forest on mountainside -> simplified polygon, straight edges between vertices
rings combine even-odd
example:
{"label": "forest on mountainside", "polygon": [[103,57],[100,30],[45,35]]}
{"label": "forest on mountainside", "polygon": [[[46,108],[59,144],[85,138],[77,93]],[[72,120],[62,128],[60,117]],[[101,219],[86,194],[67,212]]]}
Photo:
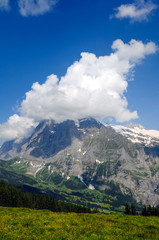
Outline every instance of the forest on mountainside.
{"label": "forest on mountainside", "polygon": [[46,209],[50,210],[54,212],[66,212],[87,213],[91,213],[91,211],[88,207],[73,204],[55,200],[52,196],[49,196],[45,194],[40,194],[34,193],[24,192],[23,188],[19,189],[16,187],[12,185],[5,183],[5,181],[1,180],[0,183],[0,206],[9,207],[24,207],[34,209]]}

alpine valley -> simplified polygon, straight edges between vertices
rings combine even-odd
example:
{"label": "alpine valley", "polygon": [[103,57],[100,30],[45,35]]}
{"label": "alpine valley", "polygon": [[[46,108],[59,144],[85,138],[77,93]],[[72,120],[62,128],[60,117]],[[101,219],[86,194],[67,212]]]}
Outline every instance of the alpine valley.
{"label": "alpine valley", "polygon": [[0,178],[10,183],[23,188],[27,191],[46,193],[53,196],[58,199],[79,204],[87,205],[88,207],[100,209],[105,212],[110,210],[121,211],[126,202],[133,202],[139,207],[144,204],[159,205],[159,131],[146,129],[142,126],[138,124],[129,124],[125,126],[115,126],[105,125],[92,118],[87,118],[76,121],[68,120],[60,123],[56,123],[52,120],[47,120],[40,122],[30,137],[6,142],[0,147]]}

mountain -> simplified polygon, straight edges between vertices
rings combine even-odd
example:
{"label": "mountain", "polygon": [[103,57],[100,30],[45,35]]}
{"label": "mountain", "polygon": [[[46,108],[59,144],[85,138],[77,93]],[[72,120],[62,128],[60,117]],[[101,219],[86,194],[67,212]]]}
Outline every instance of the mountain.
{"label": "mountain", "polygon": [[131,141],[134,143],[138,143],[142,144],[146,146],[154,146],[159,145],[159,131],[155,130],[153,130],[145,129],[141,124],[135,123],[130,123],[125,126],[117,125],[111,127],[117,132],[125,136]]}
{"label": "mountain", "polygon": [[[36,183],[32,184],[27,180],[22,183],[48,193],[56,196],[65,200],[83,204],[88,204],[92,207],[100,207],[104,209],[115,209],[121,210],[123,205],[128,201],[145,204],[159,205],[159,136],[158,131],[145,129],[141,125],[115,126],[106,126],[92,118],[88,118],[75,121],[69,120],[59,123],[49,120],[44,121],[39,124],[29,138],[17,139],[13,141],[5,142],[0,149],[0,158],[3,159],[0,163],[0,179],[5,177],[1,174],[2,170],[7,172],[17,174],[29,178]],[[6,176],[8,183],[10,178]]]}

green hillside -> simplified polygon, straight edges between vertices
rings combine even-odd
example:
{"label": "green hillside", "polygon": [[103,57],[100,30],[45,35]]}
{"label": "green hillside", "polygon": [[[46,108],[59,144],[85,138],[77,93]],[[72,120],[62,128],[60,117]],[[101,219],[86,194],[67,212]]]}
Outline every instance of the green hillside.
{"label": "green hillside", "polygon": [[[133,197],[130,194],[128,195],[122,193],[118,184],[114,184],[112,181],[104,180],[96,180],[99,186],[102,185],[106,185],[108,189],[102,190],[97,190],[99,189],[92,190],[87,187],[77,176],[73,176],[68,179],[60,174],[56,173],[48,174],[49,166],[44,167],[43,169],[39,170],[35,177],[32,175],[27,174],[27,162],[19,158],[15,158],[7,161],[0,161],[0,179],[5,180],[8,184],[13,184],[19,187],[23,187],[25,191],[29,191],[34,192],[47,194],[54,197],[55,199],[86,206],[92,209],[96,209],[103,212],[107,213],[111,211],[123,212],[126,202],[134,203],[138,210],[142,209],[141,208],[141,204],[137,203]],[[87,181],[88,176],[84,176],[85,183]]]}
{"label": "green hillside", "polygon": [[79,239],[84,240],[111,239],[115,240],[120,239],[128,240],[141,239],[159,239],[159,217],[153,217],[130,216],[119,214],[111,214],[107,215],[103,214],[86,214],[64,213],[54,213],[50,211],[44,210],[33,210],[21,208],[10,208],[0,207],[0,238],[1,240],[5,239],[10,240],[35,239],[40,240],[51,239],[62,240],[67,239],[71,240]]}

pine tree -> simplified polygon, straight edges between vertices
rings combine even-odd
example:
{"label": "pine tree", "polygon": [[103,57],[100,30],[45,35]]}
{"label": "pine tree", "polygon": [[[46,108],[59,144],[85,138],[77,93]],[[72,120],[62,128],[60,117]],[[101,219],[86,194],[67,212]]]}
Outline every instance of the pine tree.
{"label": "pine tree", "polygon": [[127,202],[125,205],[125,209],[124,213],[128,215],[132,214],[131,213],[131,210],[129,204]]}
{"label": "pine tree", "polygon": [[147,208],[144,204],[144,206],[141,213],[142,216],[148,216]]}
{"label": "pine tree", "polygon": [[136,213],[137,215],[135,206],[132,202],[131,207],[131,213],[132,215],[136,215]]}

